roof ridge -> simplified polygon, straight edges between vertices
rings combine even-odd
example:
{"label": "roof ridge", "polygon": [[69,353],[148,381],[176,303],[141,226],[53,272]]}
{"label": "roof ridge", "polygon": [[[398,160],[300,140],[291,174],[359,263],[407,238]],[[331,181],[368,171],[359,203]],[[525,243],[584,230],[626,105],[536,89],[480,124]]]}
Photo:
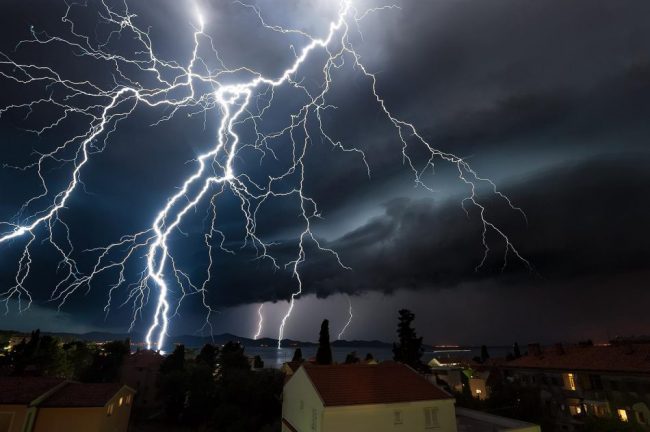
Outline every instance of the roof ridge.
{"label": "roof ridge", "polygon": [[70,380],[64,379],[64,380],[48,390],[44,393],[29,403],[28,406],[33,407],[37,407],[51,397],[56,393],[66,386],[72,382]]}

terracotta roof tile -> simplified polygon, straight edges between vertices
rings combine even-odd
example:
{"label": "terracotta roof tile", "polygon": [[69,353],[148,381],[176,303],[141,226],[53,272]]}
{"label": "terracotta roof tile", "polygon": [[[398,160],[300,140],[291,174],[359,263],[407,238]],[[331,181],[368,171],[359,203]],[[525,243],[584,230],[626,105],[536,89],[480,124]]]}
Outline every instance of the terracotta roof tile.
{"label": "terracotta roof tile", "polygon": [[650,344],[636,344],[624,346],[619,345],[603,346],[563,346],[563,353],[558,351],[557,347],[551,347],[543,350],[540,355],[527,355],[503,364],[502,366],[508,368],[530,368],[541,369],[599,371],[637,373],[650,373]]}
{"label": "terracotta roof tile", "polygon": [[122,384],[116,383],[69,383],[56,392],[41,404],[42,407],[100,407],[105,406],[116,393],[122,388]]}
{"label": "terracotta roof tile", "polygon": [[65,380],[58,378],[28,377],[0,377],[0,404],[15,404],[24,405],[28,404],[63,382]]}
{"label": "terracotta roof tile", "polygon": [[325,406],[342,406],[368,404],[383,404],[416,401],[443,399],[451,399],[451,396],[428,381],[412,369],[402,364],[391,362],[385,362],[377,365],[358,364],[352,365],[319,365],[303,364],[305,371],[321,397]]}

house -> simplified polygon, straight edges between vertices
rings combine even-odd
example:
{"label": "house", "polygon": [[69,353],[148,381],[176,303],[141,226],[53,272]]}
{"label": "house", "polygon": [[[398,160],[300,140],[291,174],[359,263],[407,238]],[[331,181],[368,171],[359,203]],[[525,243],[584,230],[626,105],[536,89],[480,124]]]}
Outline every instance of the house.
{"label": "house", "polygon": [[443,431],[455,432],[454,401],[452,396],[430,383],[409,367],[398,363],[386,362],[376,365],[359,364],[345,365],[314,365],[305,363],[293,374],[284,387],[282,429],[287,432],[306,431],[339,432],[346,431],[368,432],[394,431],[399,424],[401,430],[423,430],[427,427],[436,427]]}
{"label": "house", "polygon": [[463,392],[464,387],[474,397],[483,400],[489,398],[489,387],[486,385],[490,375],[490,367],[465,359],[445,359],[433,358],[428,365],[431,369],[432,373],[429,379],[434,383],[441,383],[446,384],[445,388],[459,393]]}
{"label": "house", "polygon": [[158,378],[159,370],[164,358],[159,352],[151,350],[138,350],[125,358],[120,372],[120,382],[128,386],[136,391],[135,400],[135,407],[146,409],[158,406],[156,382]]}
{"label": "house", "polygon": [[530,344],[526,355],[502,365],[504,379],[538,391],[546,414],[555,420],[557,430],[568,431],[578,430],[588,417],[607,419],[616,418],[623,422],[630,422],[645,430],[650,430],[650,344],[627,344],[596,346],[586,344],[574,346],[565,346],[558,344],[544,349],[538,344]]}
{"label": "house", "polygon": [[114,383],[79,383],[56,378],[30,377],[0,377],[0,432],[126,432],[128,425],[133,397],[135,392],[129,387]]}

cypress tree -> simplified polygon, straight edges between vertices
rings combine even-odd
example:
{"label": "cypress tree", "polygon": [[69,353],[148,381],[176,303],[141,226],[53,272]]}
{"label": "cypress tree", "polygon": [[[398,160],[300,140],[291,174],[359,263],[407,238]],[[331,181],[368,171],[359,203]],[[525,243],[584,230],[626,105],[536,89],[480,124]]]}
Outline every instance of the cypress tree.
{"label": "cypress tree", "polygon": [[412,367],[417,370],[425,370],[426,366],[422,363],[421,358],[423,354],[422,338],[417,336],[415,329],[411,325],[416,316],[409,310],[403,309],[399,311],[399,319],[397,332],[398,334],[399,342],[393,344],[393,352],[395,361],[404,363]]}
{"label": "cypress tree", "polygon": [[327,319],[324,319],[321,325],[320,333],[319,338],[319,344],[316,356],[316,360],[317,364],[325,365],[332,363],[332,354],[330,344],[329,330],[328,325],[329,323]]}

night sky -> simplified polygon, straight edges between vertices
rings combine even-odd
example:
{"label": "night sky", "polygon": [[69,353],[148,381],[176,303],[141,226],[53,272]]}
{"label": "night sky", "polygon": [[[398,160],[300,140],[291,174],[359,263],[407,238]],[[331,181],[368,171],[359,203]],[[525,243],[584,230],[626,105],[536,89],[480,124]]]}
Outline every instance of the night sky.
{"label": "night sky", "polygon": [[[486,236],[491,250],[483,266],[475,270],[483,256],[480,218],[475,210],[466,215],[461,205],[468,188],[457,179],[453,166],[439,161],[425,179],[434,192],[415,185],[395,131],[374,101],[368,80],[346,65],[337,73],[327,102],[338,107],[325,113],[324,124],[332,138],[365,151],[371,176],[357,153],[344,152],[319,139],[311,144],[306,158],[305,191],[318,202],[322,217],[312,228],[322,245],[337,251],[350,270],[342,269],[331,256],[308,245],[301,272],[305,288],[284,334],[293,339],[316,340],[321,319],[329,318],[334,336],[348,319],[348,294],[355,314],[344,338],[393,340],[398,308],[414,310],[417,330],[428,343],[496,343],[574,341],[590,338],[601,341],[620,335],[650,334],[650,229],[650,44],[650,2],[634,1],[411,0],[367,16],[354,31],[354,46],[378,81],[377,89],[394,115],[413,123],[433,146],[464,158],[483,177],[490,178],[528,218],[509,208],[496,194],[482,193],[481,202],[533,270],[510,253],[504,266],[504,242],[492,232]],[[156,127],[151,125],[169,112],[139,107],[109,135],[103,152],[94,154],[82,173],[83,182],[59,217],[68,224],[78,264],[88,270],[92,253],[82,251],[114,242],[125,234],[143,231],[194,167],[192,160],[212,145],[220,116],[216,110],[192,116],[182,113]],[[296,283],[287,269],[276,270],[243,244],[244,228],[237,199],[228,191],[218,199],[218,226],[225,235],[224,246],[237,252],[233,255],[215,249],[207,302],[218,312],[211,316],[213,332],[253,336],[257,325],[257,307],[264,302],[265,336],[274,337]],[[119,307],[128,292],[123,286],[108,314],[103,311],[113,275],[105,275],[74,293],[60,310],[48,299],[61,273],[45,230],[40,229],[32,253],[32,274],[25,284],[35,298],[31,310],[18,315],[15,298],[9,301],[7,315],[0,316],[1,328],[126,332],[132,313],[131,303]],[[3,111],[0,122],[0,220],[18,222],[47,205],[47,199],[36,202],[20,214],[21,204],[39,192],[37,172],[14,170],[7,165],[24,165],[83,130],[88,120],[74,115],[39,136],[28,131],[45,126],[56,112],[45,109]],[[65,2],[56,0],[4,1],[0,18],[0,51],[19,61],[51,66],[69,79],[111,83],[107,62],[79,57],[65,44],[15,46],[31,30],[69,37],[71,28],[59,18],[66,12]],[[291,44],[298,49],[307,43],[300,35],[275,33],[263,28],[254,12],[233,1],[200,2],[207,29],[223,61],[231,67],[245,66],[275,77],[294,60]],[[159,56],[186,64],[192,51],[193,3],[170,1],[130,1],[135,23],[149,31]],[[295,199],[276,199],[261,207],[257,230],[283,264],[293,259],[300,227]],[[336,11],[336,1],[256,1],[266,22],[323,35]],[[170,241],[178,263],[200,286],[208,264],[204,238],[209,200],[203,200]],[[171,334],[195,334],[203,325],[205,310],[198,295],[186,298],[172,321]],[[47,97],[58,90],[41,84],[25,87],[0,75],[0,107]],[[11,287],[26,239],[0,245],[0,288]],[[94,44],[108,32],[98,21],[96,2],[89,0],[88,7],[73,7],[70,16]],[[291,91],[279,90],[263,126],[277,129],[302,103]],[[239,154],[234,167],[258,179],[273,174],[278,166],[253,151]],[[53,194],[69,182],[70,166],[62,163],[47,166]],[[126,34],[106,47],[122,54],[132,52],[136,45]],[[148,305],[134,330],[145,331],[152,311]],[[277,142],[279,158],[290,156],[288,143]],[[126,277],[137,279],[143,261],[130,267]],[[309,65],[302,74],[306,85],[314,85]],[[242,126],[241,141],[254,139],[250,129]],[[385,3],[358,1],[359,9]],[[2,58],[0,74],[12,71]],[[311,68],[318,68],[323,56],[316,56]],[[422,162],[425,154],[413,153],[414,160]]]}

